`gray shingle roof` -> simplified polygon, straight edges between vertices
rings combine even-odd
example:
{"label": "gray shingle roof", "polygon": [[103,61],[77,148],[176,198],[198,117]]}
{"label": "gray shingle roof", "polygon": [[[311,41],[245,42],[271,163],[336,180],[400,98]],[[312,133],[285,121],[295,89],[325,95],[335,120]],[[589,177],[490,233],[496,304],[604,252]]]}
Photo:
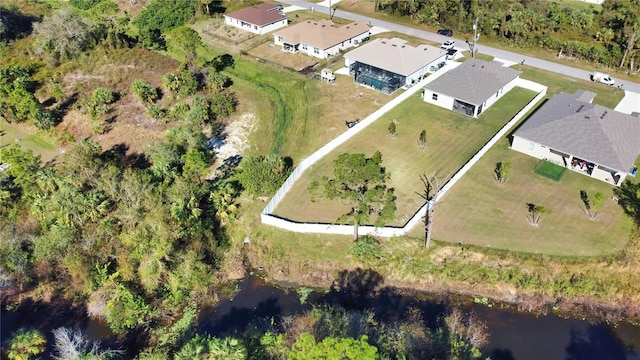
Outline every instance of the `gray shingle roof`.
{"label": "gray shingle roof", "polygon": [[432,62],[446,55],[447,52],[429,45],[421,45],[417,47],[406,45],[406,41],[398,38],[388,39],[379,38],[362,45],[358,48],[347,53],[343,56],[347,59],[356,61],[398,74],[405,76],[409,76]]}
{"label": "gray shingle roof", "polygon": [[575,94],[559,93],[545,103],[516,131],[514,135],[610,168],[616,170],[628,172],[633,165],[640,152],[640,118],[615,111],[606,107],[579,100],[585,96],[582,91]]}
{"label": "gray shingle roof", "polygon": [[443,94],[468,103],[476,105],[480,105],[489,98],[510,82],[519,76],[521,72],[510,68],[504,67],[500,62],[489,62],[482,60],[473,58],[466,61],[456,68],[443,75],[426,86],[427,90]]}

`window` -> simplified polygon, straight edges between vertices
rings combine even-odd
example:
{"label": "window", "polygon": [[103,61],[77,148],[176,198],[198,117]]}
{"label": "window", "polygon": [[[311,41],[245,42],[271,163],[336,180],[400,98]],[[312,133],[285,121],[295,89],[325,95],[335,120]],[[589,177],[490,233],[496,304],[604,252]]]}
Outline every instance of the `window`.
{"label": "window", "polygon": [[533,151],[534,147],[534,144],[530,142],[528,146],[528,151]]}
{"label": "window", "polygon": [[320,49],[318,48],[314,48],[314,52],[315,54],[319,54],[320,53]]}
{"label": "window", "polygon": [[283,37],[282,36],[278,36],[277,40],[278,38],[278,42],[283,42]]}
{"label": "window", "polygon": [[436,100],[437,102],[438,98],[438,94],[434,93],[432,95],[432,100]]}
{"label": "window", "polygon": [[308,48],[306,44],[302,44],[302,46],[301,44],[302,50],[307,50],[307,48]]}
{"label": "window", "polygon": [[254,30],[257,30],[257,26],[255,24],[254,26]]}

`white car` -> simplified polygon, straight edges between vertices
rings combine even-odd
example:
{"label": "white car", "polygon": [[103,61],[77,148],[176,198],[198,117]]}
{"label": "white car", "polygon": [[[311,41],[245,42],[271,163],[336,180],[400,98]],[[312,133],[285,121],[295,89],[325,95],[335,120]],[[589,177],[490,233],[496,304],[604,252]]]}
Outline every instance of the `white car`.
{"label": "white car", "polygon": [[455,42],[450,40],[446,40],[441,46],[441,49],[449,50],[454,48],[455,44]]}

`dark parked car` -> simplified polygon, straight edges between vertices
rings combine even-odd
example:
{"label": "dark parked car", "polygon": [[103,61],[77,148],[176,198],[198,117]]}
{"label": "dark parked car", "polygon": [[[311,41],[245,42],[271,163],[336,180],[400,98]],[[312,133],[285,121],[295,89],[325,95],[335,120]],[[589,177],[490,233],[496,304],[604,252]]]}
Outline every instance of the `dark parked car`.
{"label": "dark parked car", "polygon": [[441,29],[437,31],[437,34],[446,36],[450,37],[453,36],[453,31],[450,29]]}

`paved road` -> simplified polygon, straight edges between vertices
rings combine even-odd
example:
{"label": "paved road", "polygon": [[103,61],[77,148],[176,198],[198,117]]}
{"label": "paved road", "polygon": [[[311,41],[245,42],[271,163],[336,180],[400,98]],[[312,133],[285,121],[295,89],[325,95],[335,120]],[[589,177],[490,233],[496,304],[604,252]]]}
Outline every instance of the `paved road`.
{"label": "paved road", "polygon": [[[512,52],[486,46],[481,41],[477,44],[478,52],[513,62],[519,63],[524,60],[526,65],[569,76],[581,79],[589,79],[590,72],[564,65]],[[340,10],[340,4],[335,2],[334,9],[337,5],[335,16],[355,21],[367,22],[371,25],[376,26],[436,42],[442,42],[450,38],[410,27],[381,20],[375,19],[369,17]],[[280,2],[300,7],[304,9],[308,9],[313,6],[315,10],[329,14],[329,8],[321,3],[317,4],[299,0],[280,0]],[[628,81],[621,80],[616,78],[616,86],[621,85],[624,90],[633,92],[640,93],[640,84]],[[453,38],[457,45],[465,45],[465,39]],[[640,110],[640,103],[638,106]]]}

